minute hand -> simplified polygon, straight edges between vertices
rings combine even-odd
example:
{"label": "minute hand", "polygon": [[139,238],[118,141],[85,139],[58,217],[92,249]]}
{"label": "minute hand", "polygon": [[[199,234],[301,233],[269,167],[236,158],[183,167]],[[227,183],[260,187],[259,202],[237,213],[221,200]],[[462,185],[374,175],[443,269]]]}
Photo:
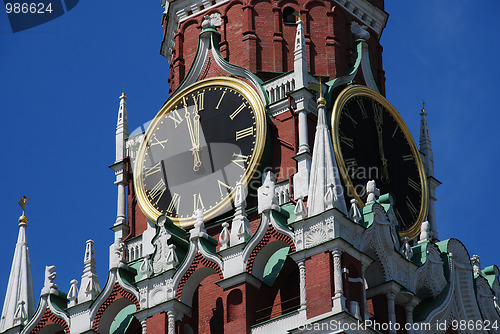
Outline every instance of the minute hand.
{"label": "minute hand", "polygon": [[390,181],[388,170],[387,160],[385,157],[384,149],[383,144],[383,119],[382,112],[378,107],[375,111],[374,116],[376,124],[377,130],[379,151],[380,157],[382,164],[382,179],[381,179],[383,183],[389,183]]}
{"label": "minute hand", "polygon": [[183,102],[185,110],[185,116],[192,146],[191,150],[194,157],[194,163],[193,170],[198,171],[201,166],[201,161],[199,155],[199,150],[200,150],[197,138],[200,134],[195,134],[195,132],[199,132],[199,116],[197,115],[194,117],[196,118],[195,123],[195,129],[193,129],[193,125],[191,123],[191,115],[189,111],[187,103],[184,98]]}

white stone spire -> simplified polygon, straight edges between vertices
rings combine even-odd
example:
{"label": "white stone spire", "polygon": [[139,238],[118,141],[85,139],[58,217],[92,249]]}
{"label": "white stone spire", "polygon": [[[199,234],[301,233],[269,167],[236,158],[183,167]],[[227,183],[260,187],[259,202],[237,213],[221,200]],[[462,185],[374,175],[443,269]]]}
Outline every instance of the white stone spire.
{"label": "white stone spire", "polygon": [[116,131],[116,162],[120,162],[125,158],[126,154],[126,140],[129,134],[128,125],[128,118],[126,101],[127,97],[123,91],[120,97],[120,104],[118,114],[117,124]]}
{"label": "white stone spire", "polygon": [[86,249],[84,259],[84,263],[85,267],[83,272],[82,279],[77,299],[79,303],[95,299],[100,292],[101,291],[96,273],[95,266],[96,262],[94,248],[94,243],[91,239],[86,242]]}
{"label": "white stone spire", "polygon": [[429,191],[429,202],[427,219],[430,226],[430,237],[437,239],[438,237],[437,226],[435,212],[435,206],[434,201],[436,201],[435,190],[441,183],[434,176],[434,167],[433,154],[429,130],[427,122],[425,107],[425,101],[420,114],[421,115],[420,138],[420,150],[424,167],[426,173]]}
{"label": "white stone spire", "polygon": [[17,243],[15,249],[9,280],[1,318],[0,323],[0,333],[15,326],[23,324],[35,313],[35,306],[34,292],[31,268],[29,252],[26,236],[27,218],[24,214],[24,209],[25,199],[19,202],[23,209],[23,214],[19,219],[19,231]]}
{"label": "white stone spire", "polygon": [[296,105],[295,109],[298,119],[298,150],[297,155],[293,157],[297,162],[297,172],[293,178],[293,195],[295,199],[304,199],[307,195],[309,184],[309,177],[311,165],[311,157],[308,136],[308,122],[307,118],[308,106],[308,102],[313,96],[307,88],[312,79],[308,71],[307,54],[302,20],[298,17],[295,41],[294,58],[294,71],[295,91],[291,93]]}
{"label": "white stone spire", "polygon": [[325,112],[325,107],[326,101],[321,96],[318,100],[318,117],[314,144],[313,151],[309,190],[308,195],[308,215],[309,217],[323,212],[334,207],[347,215],[347,211],[343,194],[343,189],[340,181],[338,168],[334,154],[333,146],[330,133],[325,121],[326,117]]}
{"label": "white stone spire", "polygon": [[123,92],[120,98],[120,104],[118,112],[118,116],[116,130],[116,160],[114,164],[110,166],[115,172],[116,181],[115,182],[118,188],[117,197],[117,215],[115,225],[111,228],[115,233],[115,243],[119,240],[124,240],[128,234],[129,230],[129,226],[127,224],[127,217],[126,213],[127,207],[127,198],[126,187],[128,183],[127,166],[125,159],[126,157],[126,144],[128,137],[128,118],[125,93]]}
{"label": "white stone spire", "polygon": [[295,40],[294,55],[294,62],[295,82],[296,88],[307,87],[309,83],[308,80],[308,74],[307,53],[305,41],[305,37],[303,27],[303,21],[299,18],[297,22],[297,27]]}

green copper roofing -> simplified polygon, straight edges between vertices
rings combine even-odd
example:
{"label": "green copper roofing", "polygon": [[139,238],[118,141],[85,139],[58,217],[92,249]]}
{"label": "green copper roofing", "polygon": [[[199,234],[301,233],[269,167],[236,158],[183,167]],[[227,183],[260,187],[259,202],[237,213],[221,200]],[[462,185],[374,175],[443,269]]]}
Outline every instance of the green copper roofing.
{"label": "green copper roofing", "polygon": [[128,269],[122,268],[118,268],[117,273],[120,277],[124,284],[125,284],[135,289],[135,279],[138,275],[138,271],[136,269],[129,266]]}
{"label": "green copper roofing", "polygon": [[210,236],[206,237],[208,238],[199,238],[200,243],[204,250],[217,256],[216,248],[218,244],[218,241],[214,238]]}
{"label": "green copper roofing", "polygon": [[49,294],[48,298],[50,298],[50,302],[52,306],[53,307],[58,311],[68,314],[65,310],[67,309],[68,301],[67,296],[64,292],[58,291],[58,294]]}
{"label": "green copper roofing", "polygon": [[119,334],[126,333],[133,319],[133,315],[136,311],[136,306],[133,304],[127,306],[120,311],[115,317],[112,322],[110,326],[109,333],[112,334]]}
{"label": "green copper roofing", "polygon": [[269,259],[264,269],[263,276],[263,281],[267,286],[271,287],[274,283],[282,269],[290,249],[290,247],[283,247],[275,252]]}
{"label": "green copper roofing", "polygon": [[420,266],[422,266],[427,260],[427,247],[430,242],[429,241],[425,241],[425,242],[420,243],[415,246],[412,247],[413,253],[413,255],[411,259],[412,262]]}
{"label": "green copper roofing", "polygon": [[326,96],[328,110],[331,110],[334,101],[332,99],[334,90],[339,87],[346,84],[351,84],[353,80],[361,65],[362,57],[362,52],[363,48],[362,41],[364,40],[356,40],[355,50],[356,54],[355,57],[355,61],[352,67],[351,67],[346,75],[339,77],[325,83],[329,87]]}
{"label": "green copper roofing", "polygon": [[289,224],[295,222],[295,221],[297,218],[297,217],[294,212],[295,210],[295,204],[291,202],[290,202],[280,206],[282,214],[284,211],[289,217],[288,222]]}
{"label": "green copper roofing", "polygon": [[450,261],[448,251],[448,245],[451,238],[437,243],[436,244],[440,250],[441,254],[441,258],[443,262],[444,275],[447,282],[446,286],[440,293],[436,298],[431,298],[424,300],[414,308],[414,322],[424,321],[429,314],[429,313],[443,303],[445,299],[448,294],[450,287]]}
{"label": "green copper roofing", "polygon": [[499,270],[497,266],[496,265],[492,265],[487,267],[482,270],[482,275],[488,282],[491,288],[493,288],[494,283],[499,281],[498,280],[499,274]]}
{"label": "green copper roofing", "polygon": [[271,210],[270,212],[275,221],[280,225],[286,229],[291,230],[292,230],[288,225],[288,220],[290,217],[289,213],[286,211],[285,210],[281,211]]}

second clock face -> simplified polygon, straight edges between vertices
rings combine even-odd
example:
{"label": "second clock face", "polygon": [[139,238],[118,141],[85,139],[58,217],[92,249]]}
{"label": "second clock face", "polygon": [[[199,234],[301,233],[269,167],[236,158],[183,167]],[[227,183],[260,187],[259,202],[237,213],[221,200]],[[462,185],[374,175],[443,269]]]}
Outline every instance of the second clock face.
{"label": "second clock face", "polygon": [[391,193],[396,202],[395,212],[400,224],[399,231],[404,236],[414,237],[419,233],[420,225],[425,218],[427,210],[427,185],[420,156],[409,131],[398,113],[387,100],[380,95],[365,87],[359,86],[352,86],[341,93],[334,107],[333,121],[335,151],[341,172],[347,187],[349,197],[358,199],[361,204],[365,203],[367,195],[366,185],[369,180],[375,180],[381,194]]}
{"label": "second clock face", "polygon": [[236,183],[241,182],[246,185],[251,178],[261,157],[265,140],[265,120],[262,103],[252,90],[243,83],[232,78],[203,80],[181,92],[165,105],[150,125],[138,154],[134,175],[141,208],[150,219],[154,220],[163,213],[183,227],[193,224],[192,215],[196,209],[203,209],[205,219],[209,219],[229,208]]}

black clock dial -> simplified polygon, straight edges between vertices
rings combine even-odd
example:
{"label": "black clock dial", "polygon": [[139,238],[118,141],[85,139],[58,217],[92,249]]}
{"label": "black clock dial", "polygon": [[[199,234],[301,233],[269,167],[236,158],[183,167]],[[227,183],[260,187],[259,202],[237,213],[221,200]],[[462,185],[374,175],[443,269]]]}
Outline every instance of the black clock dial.
{"label": "black clock dial", "polygon": [[235,84],[236,80],[217,80],[211,79],[194,85],[178,95],[163,108],[148,129],[137,160],[136,179],[140,185],[139,192],[142,196],[143,210],[152,219],[163,213],[182,225],[189,225],[193,222],[192,215],[196,209],[202,209],[206,220],[230,208],[231,196],[238,181],[246,184],[253,174],[262,153],[265,138],[263,109],[251,92]]}
{"label": "black clock dial", "polygon": [[375,180],[381,194],[390,193],[395,200],[395,213],[399,222],[399,230],[401,234],[413,238],[418,234],[420,225],[425,218],[427,207],[427,187],[419,154],[410,133],[399,115],[386,99],[365,87],[353,86],[341,93],[335,107],[333,121],[333,126],[335,130],[334,143],[342,175],[346,184],[349,197],[358,199],[362,204],[366,202],[366,185],[369,180]]}

